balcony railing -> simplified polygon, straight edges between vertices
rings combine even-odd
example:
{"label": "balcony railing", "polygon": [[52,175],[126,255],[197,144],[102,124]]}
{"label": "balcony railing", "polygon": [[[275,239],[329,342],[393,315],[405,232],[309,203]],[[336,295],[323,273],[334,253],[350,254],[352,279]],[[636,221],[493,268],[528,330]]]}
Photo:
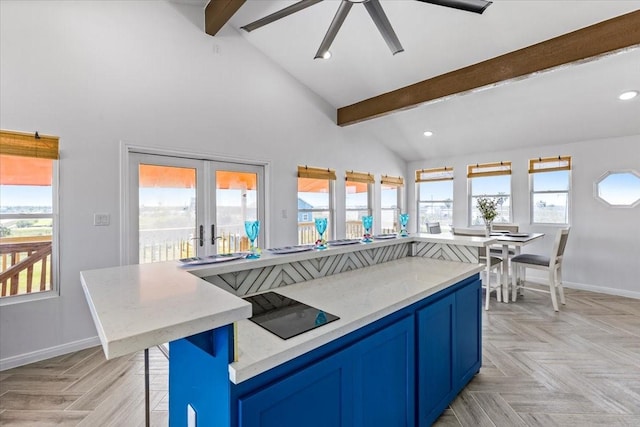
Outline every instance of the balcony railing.
{"label": "balcony railing", "polygon": [[35,237],[11,237],[2,238],[0,245],[0,280],[2,297],[33,293],[51,290],[51,261],[52,245],[51,238],[46,236],[39,236]]}

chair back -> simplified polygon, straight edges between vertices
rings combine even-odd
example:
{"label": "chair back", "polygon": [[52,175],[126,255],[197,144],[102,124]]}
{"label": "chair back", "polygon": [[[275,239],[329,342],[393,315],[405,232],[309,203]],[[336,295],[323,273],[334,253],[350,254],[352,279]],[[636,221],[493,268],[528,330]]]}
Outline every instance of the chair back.
{"label": "chair back", "polygon": [[457,228],[452,227],[452,234],[457,235],[464,236],[468,236],[485,237],[485,230],[467,228],[463,229]]}
{"label": "chair back", "polygon": [[519,227],[517,224],[501,223],[493,223],[492,225],[492,229],[495,230],[502,230],[507,231],[511,233],[518,233],[519,231]]}
{"label": "chair back", "polygon": [[441,232],[441,227],[439,222],[437,222],[429,223],[428,221],[427,226],[427,232],[430,234],[440,234]]}
{"label": "chair back", "polygon": [[559,229],[556,235],[552,252],[550,259],[550,267],[556,264],[561,264],[562,260],[568,238],[570,227]]}
{"label": "chair back", "polygon": [[[466,236],[485,237],[485,233],[484,230],[470,229],[457,229],[452,226],[452,235]],[[487,248],[484,246],[478,248],[478,254],[480,258],[487,258]]]}

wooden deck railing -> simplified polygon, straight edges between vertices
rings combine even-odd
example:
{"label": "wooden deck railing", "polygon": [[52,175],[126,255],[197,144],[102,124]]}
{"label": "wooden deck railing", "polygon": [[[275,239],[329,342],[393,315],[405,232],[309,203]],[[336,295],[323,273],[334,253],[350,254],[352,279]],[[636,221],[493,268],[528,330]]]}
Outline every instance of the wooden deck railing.
{"label": "wooden deck railing", "polygon": [[49,236],[39,236],[37,237],[3,238],[0,244],[0,251],[1,267],[0,274],[1,296],[10,296],[51,290],[51,263],[52,243]]}

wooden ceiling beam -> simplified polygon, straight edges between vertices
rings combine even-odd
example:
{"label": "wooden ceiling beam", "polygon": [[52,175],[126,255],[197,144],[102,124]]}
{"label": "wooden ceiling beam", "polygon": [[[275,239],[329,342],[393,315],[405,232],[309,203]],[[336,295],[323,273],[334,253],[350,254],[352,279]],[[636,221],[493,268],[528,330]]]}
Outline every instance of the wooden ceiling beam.
{"label": "wooden ceiling beam", "polygon": [[205,9],[205,32],[214,37],[219,31],[246,1],[247,0],[210,0]]}
{"label": "wooden ceiling beam", "polygon": [[337,125],[344,126],[387,115],[397,111],[414,107],[430,101],[527,75],[633,46],[640,46],[640,10],[614,18],[484,61],[352,104],[337,110]]}

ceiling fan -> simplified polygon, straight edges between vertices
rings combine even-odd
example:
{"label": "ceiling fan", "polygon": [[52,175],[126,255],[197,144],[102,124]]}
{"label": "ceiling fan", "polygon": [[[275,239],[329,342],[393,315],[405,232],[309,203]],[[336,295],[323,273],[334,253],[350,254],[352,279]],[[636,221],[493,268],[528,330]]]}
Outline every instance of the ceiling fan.
{"label": "ceiling fan", "polygon": [[[404,50],[378,0],[342,0],[325,36],[314,58],[315,59],[330,57],[329,49],[341,26],[354,3],[363,3],[365,7],[393,54],[399,53]],[[301,0],[294,4],[253,22],[241,27],[245,31],[249,32],[318,3],[324,0]],[[477,0],[416,0],[424,2],[481,14],[493,1]]]}

